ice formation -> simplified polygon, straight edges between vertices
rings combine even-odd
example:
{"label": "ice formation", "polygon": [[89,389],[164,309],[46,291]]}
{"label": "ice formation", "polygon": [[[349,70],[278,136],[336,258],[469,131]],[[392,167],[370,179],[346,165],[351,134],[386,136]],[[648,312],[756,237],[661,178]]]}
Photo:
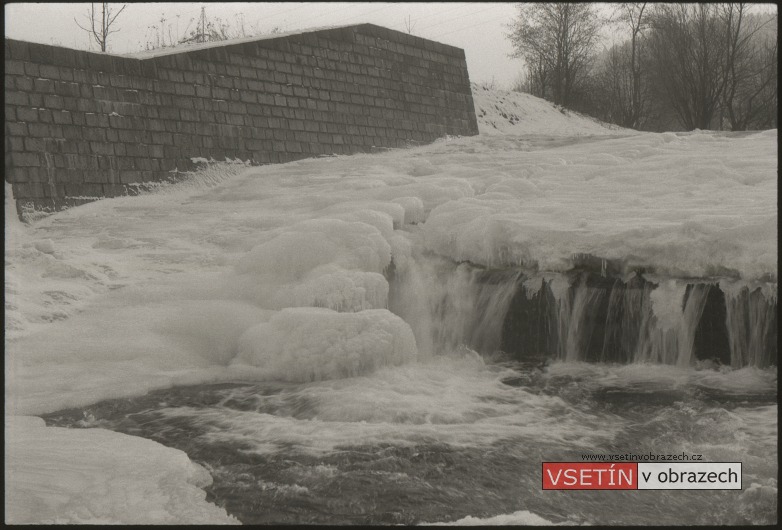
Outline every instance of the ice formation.
{"label": "ice formation", "polygon": [[304,382],[349,377],[373,372],[377,367],[400,364],[415,359],[417,352],[414,337],[408,324],[385,309],[370,309],[353,313],[343,313],[321,308],[289,308],[281,311],[271,318],[269,322],[256,325],[245,332],[240,339],[239,353],[233,362],[258,367],[264,378],[295,382]]}
{"label": "ice formation", "polygon": [[[643,268],[663,279],[649,303],[661,327],[676,330],[664,341],[690,342],[693,330],[680,323],[683,308],[676,303],[683,286],[668,279],[720,277],[734,283],[725,297],[737,331],[729,338],[733,348],[757,357],[758,343],[751,338],[769,327],[774,315],[761,311],[743,325],[738,313],[777,291],[777,131],[731,136],[715,132],[644,134],[604,126],[525,95],[475,91],[481,136],[470,138],[447,138],[427,146],[372,155],[342,156],[251,168],[238,163],[222,173],[209,164],[210,176],[136,196],[101,200],[21,225],[6,184],[6,416],[39,414],[175,385],[240,379],[333,382],[430,361],[437,342],[456,348],[467,332],[489,350],[496,347],[496,315],[512,296],[496,286],[480,290],[469,267],[502,268],[518,265],[541,274],[571,269],[575,254],[592,256],[623,268],[620,274]],[[6,457],[7,470],[32,465],[25,474],[6,477],[7,495],[18,506],[17,521],[54,522],[58,513],[75,522],[142,522],[225,521],[223,512],[203,501],[204,475],[180,453],[163,451],[150,442],[96,430],[70,432],[27,423],[5,431],[16,439]],[[43,484],[18,479],[72,461],[92,469],[80,456],[86,446],[100,451],[108,485],[119,487],[130,464],[171,457],[174,466],[154,465],[148,470],[150,490],[129,489],[146,499],[126,508],[112,504],[104,512],[66,488],[70,475],[61,475],[38,506],[22,501],[45,493]],[[590,297],[603,296],[586,290],[567,300],[569,285],[561,278],[547,284],[561,305],[562,321],[583,322]],[[167,506],[157,503],[161,488],[178,492]],[[455,275],[438,275],[440,261],[459,269]],[[543,282],[530,278],[523,286],[532,296]],[[130,448],[119,466],[113,446]],[[581,338],[563,329],[561,335],[576,344]],[[698,292],[687,307],[698,312]],[[433,307],[433,292],[447,301]],[[585,370],[575,358],[568,369]],[[501,281],[519,280],[512,271]],[[435,318],[446,307],[448,318]]]}

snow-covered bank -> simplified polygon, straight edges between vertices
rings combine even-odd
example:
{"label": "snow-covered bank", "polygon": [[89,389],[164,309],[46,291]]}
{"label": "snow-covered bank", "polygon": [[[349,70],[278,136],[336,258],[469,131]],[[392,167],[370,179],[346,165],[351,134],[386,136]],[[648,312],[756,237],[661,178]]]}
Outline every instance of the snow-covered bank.
{"label": "snow-covered bank", "polygon": [[13,524],[238,524],[237,520],[215,505],[205,502],[205,493],[201,488],[212,483],[212,478],[204,468],[191,462],[182,451],[162,446],[156,442],[101,429],[80,430],[46,427],[40,418],[16,416],[5,419],[5,523]]}
{"label": "snow-covered bank", "polygon": [[537,135],[572,136],[618,134],[626,134],[635,132],[612,124],[608,124],[587,116],[554,105],[547,101],[525,93],[485,88],[476,83],[471,85],[480,135]]}

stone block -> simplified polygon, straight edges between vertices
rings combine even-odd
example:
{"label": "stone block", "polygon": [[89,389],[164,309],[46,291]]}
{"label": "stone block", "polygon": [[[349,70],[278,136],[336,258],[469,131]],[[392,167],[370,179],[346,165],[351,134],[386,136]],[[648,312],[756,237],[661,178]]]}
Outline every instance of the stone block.
{"label": "stone block", "polygon": [[248,90],[243,90],[240,94],[240,101],[246,103],[253,103],[257,102],[257,96],[255,92]]}
{"label": "stone block", "polygon": [[26,123],[22,122],[6,122],[5,126],[8,135],[23,136],[28,135],[28,127]]}
{"label": "stone block", "polygon": [[176,128],[176,132],[183,134],[192,135],[196,134],[196,124],[193,122],[186,122],[181,121],[175,122]]}
{"label": "stone block", "polygon": [[183,96],[196,96],[196,91],[194,85],[190,84],[180,83],[175,84],[175,91],[176,95]]}
{"label": "stone block", "polygon": [[16,105],[25,106],[29,104],[30,102],[27,94],[23,92],[13,90],[15,91],[5,91],[5,105]]}
{"label": "stone block", "polygon": [[163,107],[159,109],[159,113],[161,120],[176,120],[180,119],[179,110],[178,108],[168,107]]}
{"label": "stone block", "polygon": [[154,78],[158,77],[158,73],[157,66],[154,60],[141,60],[139,65],[141,72],[142,76],[150,78]]}
{"label": "stone block", "polygon": [[[153,158],[163,158],[164,154],[163,146],[154,143],[149,146],[149,156]],[[153,143],[154,141],[154,133],[153,135]]]}
{"label": "stone block", "polygon": [[44,186],[41,182],[29,182],[25,183],[13,184],[13,192],[14,196],[17,200],[22,199],[33,199],[45,197]]}
{"label": "stone block", "polygon": [[11,167],[39,167],[45,164],[38,153],[24,152],[12,152],[7,155]]}
{"label": "stone block", "polygon": [[5,59],[5,71],[6,75],[10,74],[17,75],[25,75],[24,64],[21,60],[13,60]]}
{"label": "stone block", "polygon": [[139,131],[127,129],[117,131],[118,133],[120,142],[129,143],[136,143],[140,141],[140,136]]}
{"label": "stone block", "polygon": [[[35,109],[27,107],[18,107],[16,113],[16,118],[20,121],[31,123],[39,121],[38,116],[38,111]],[[6,93],[6,102],[9,103],[8,98]]]}
{"label": "stone block", "polygon": [[33,81],[31,78],[24,76],[14,76],[14,88],[20,91],[27,92],[32,91],[34,86]]}
{"label": "stone block", "polygon": [[245,114],[247,110],[247,106],[244,103],[232,101],[228,103],[228,112],[235,114]]}
{"label": "stone block", "polygon": [[174,162],[173,165],[170,169],[176,168],[176,164],[174,161],[180,156],[180,148],[172,146],[164,146],[164,153],[165,157],[164,158]]}
{"label": "stone block", "polygon": [[173,102],[175,107],[187,109],[192,109],[196,108],[193,98],[182,96],[174,99]]}
{"label": "stone block", "polygon": [[105,114],[86,113],[85,116],[86,125],[89,127],[99,127],[104,128],[109,127],[109,117]]}
{"label": "stone block", "polygon": [[121,171],[126,170],[133,170],[137,169],[136,164],[136,160],[125,156],[121,156],[117,158],[117,165]]}
{"label": "stone block", "polygon": [[138,90],[133,89],[125,90],[119,90],[117,95],[121,102],[126,102],[139,104],[140,100],[139,94]]}
{"label": "stone block", "polygon": [[167,94],[175,94],[176,90],[176,86],[173,82],[163,79],[156,79],[154,82],[154,91],[158,93]]}
{"label": "stone block", "polygon": [[114,155],[114,147],[111,143],[97,142],[90,142],[91,151],[93,154],[100,155],[109,156]]}
{"label": "stone block", "polygon": [[6,136],[6,153],[13,151],[22,151],[25,149],[24,144],[25,139],[16,137]]}
{"label": "stone block", "polygon": [[[87,99],[81,98],[76,100],[76,110],[87,113],[97,113],[100,109],[100,104],[96,101],[92,99]],[[68,110],[73,110],[72,108]]]}
{"label": "stone block", "polygon": [[59,111],[53,111],[52,115],[54,123],[59,124],[67,124],[69,125],[73,123],[70,112],[63,110]]}
{"label": "stone block", "polygon": [[198,111],[190,109],[180,109],[179,114],[180,120],[187,121],[199,121]]}
{"label": "stone block", "polygon": [[109,115],[109,123],[111,128],[118,129],[125,129],[132,128],[132,121],[128,118],[124,116],[118,115]]}
{"label": "stone block", "polygon": [[25,62],[24,65],[25,75],[36,77],[40,76],[40,70],[38,64],[29,62]]}
{"label": "stone block", "polygon": [[114,67],[111,56],[98,53],[89,53],[87,56],[88,62],[90,69],[101,72],[107,73],[111,73],[114,71]]}
{"label": "stone block", "polygon": [[153,143],[159,146],[173,145],[173,134],[168,132],[152,132],[152,139]]}
{"label": "stone block", "polygon": [[53,126],[45,123],[27,123],[27,130],[29,135],[35,138],[45,138],[54,136],[53,133]]}
{"label": "stone block", "polygon": [[103,192],[106,197],[116,197],[128,195],[128,190],[124,185],[116,183],[107,183],[103,185]]}

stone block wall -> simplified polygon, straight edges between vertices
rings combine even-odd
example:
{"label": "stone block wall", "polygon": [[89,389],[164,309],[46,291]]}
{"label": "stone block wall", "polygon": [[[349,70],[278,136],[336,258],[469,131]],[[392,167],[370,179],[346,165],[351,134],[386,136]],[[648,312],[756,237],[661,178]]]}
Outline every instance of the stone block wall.
{"label": "stone block wall", "polygon": [[143,53],[132,56],[115,56],[5,39],[5,179],[12,184],[20,214],[23,208],[54,209],[130,192],[140,183],[166,180],[195,166],[191,158],[242,159],[256,164],[277,163],[322,155],[355,153],[429,142],[446,135],[475,135],[478,129],[463,50],[369,24]]}

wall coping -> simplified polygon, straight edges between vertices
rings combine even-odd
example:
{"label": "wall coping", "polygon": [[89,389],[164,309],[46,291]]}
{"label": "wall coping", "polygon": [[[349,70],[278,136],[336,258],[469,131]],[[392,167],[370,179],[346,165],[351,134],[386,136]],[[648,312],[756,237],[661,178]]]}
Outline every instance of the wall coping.
{"label": "wall coping", "polygon": [[305,34],[356,27],[356,24],[344,25],[321,26],[286,32],[231,39],[224,41],[185,44],[173,47],[159,48],[152,50],[145,50],[138,52],[123,54],[119,56],[133,58],[142,60],[157,57],[221,47],[271,40]]}
{"label": "wall coping", "polygon": [[338,26],[328,26],[298,30],[290,32],[266,35],[208,43],[196,44],[123,54],[104,53],[7,38],[5,38],[6,58],[30,60],[30,50],[39,50],[48,56],[66,56],[75,52],[88,54],[110,60],[114,58],[123,61],[135,61],[142,62],[160,57],[187,54],[209,49],[237,47],[250,43],[283,40],[293,36],[351,30],[376,37],[388,39],[390,37],[405,44],[434,51],[459,58],[465,58],[463,49],[395,30],[369,23],[362,23]]}

